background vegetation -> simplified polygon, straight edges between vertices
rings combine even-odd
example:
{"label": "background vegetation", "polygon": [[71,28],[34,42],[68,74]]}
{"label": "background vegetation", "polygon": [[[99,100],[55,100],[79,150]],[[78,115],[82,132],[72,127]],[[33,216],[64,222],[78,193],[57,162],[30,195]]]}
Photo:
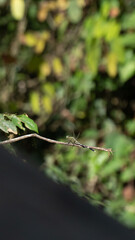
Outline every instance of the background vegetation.
{"label": "background vegetation", "polygon": [[[68,135],[80,133],[79,141],[83,144],[113,148],[114,153],[112,157],[105,152],[92,152],[88,150],[53,145],[37,140],[28,139],[14,145],[26,150],[35,158],[39,159],[38,163],[46,173],[54,179],[68,184],[81,195],[86,197],[95,204],[102,207],[107,212],[130,227],[135,227],[135,134],[135,2],[131,0],[112,0],[108,1],[102,0],[53,0],[49,1],[33,0],[0,0],[0,56],[0,112],[20,114],[27,113],[37,124],[41,135],[58,140],[63,139]],[[0,136],[1,140],[8,137],[1,130]],[[25,134],[20,130],[20,135]]]}

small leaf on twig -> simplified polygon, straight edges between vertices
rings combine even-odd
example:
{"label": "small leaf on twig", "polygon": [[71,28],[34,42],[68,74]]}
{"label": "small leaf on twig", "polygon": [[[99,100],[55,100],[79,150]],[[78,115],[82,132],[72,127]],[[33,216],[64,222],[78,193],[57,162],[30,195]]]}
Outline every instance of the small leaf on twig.
{"label": "small leaf on twig", "polygon": [[38,129],[37,125],[33,120],[28,117],[28,115],[24,114],[22,115],[20,115],[18,116],[21,121],[22,122],[23,122],[26,127],[27,128],[38,133]]}
{"label": "small leaf on twig", "polygon": [[13,122],[4,118],[4,115],[0,114],[0,129],[5,132],[7,132],[5,133],[11,132],[15,134],[17,134],[17,129]]}

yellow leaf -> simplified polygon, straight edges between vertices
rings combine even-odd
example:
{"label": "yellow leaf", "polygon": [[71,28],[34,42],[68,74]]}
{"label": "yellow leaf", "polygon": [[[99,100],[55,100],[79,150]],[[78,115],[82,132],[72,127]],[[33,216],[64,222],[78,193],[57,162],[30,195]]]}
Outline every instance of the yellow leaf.
{"label": "yellow leaf", "polygon": [[49,9],[48,2],[41,2],[40,5],[40,7],[38,11],[37,16],[38,20],[41,22],[45,21],[48,15]]}
{"label": "yellow leaf", "polygon": [[35,48],[35,52],[39,54],[42,53],[45,47],[45,41],[42,39],[37,39],[37,40]]}
{"label": "yellow leaf", "polygon": [[35,46],[35,45],[37,41],[37,40],[34,34],[32,33],[26,33],[24,36],[24,42],[27,46],[31,47]]}
{"label": "yellow leaf", "polygon": [[84,7],[86,4],[85,0],[77,0],[77,2],[80,7]]}
{"label": "yellow leaf", "polygon": [[49,3],[48,1],[48,6],[50,10],[55,10],[57,6],[57,2],[55,1],[50,1]]}
{"label": "yellow leaf", "polygon": [[35,114],[39,114],[40,112],[40,98],[38,93],[36,92],[32,92],[30,96],[30,101],[32,109]]}
{"label": "yellow leaf", "polygon": [[39,76],[41,80],[50,75],[51,71],[51,67],[50,66],[47,62],[43,62],[40,66],[39,72]]}
{"label": "yellow leaf", "polygon": [[116,76],[117,72],[117,55],[112,52],[108,54],[107,59],[107,71],[109,75],[109,76],[114,77]]}
{"label": "yellow leaf", "polygon": [[62,13],[57,14],[54,18],[54,21],[56,26],[60,25],[64,20],[65,19],[65,15]]}
{"label": "yellow leaf", "polygon": [[58,9],[63,11],[67,9],[68,5],[69,4],[67,0],[57,0],[57,7]]}
{"label": "yellow leaf", "polygon": [[46,113],[50,114],[52,111],[52,102],[50,97],[48,96],[44,96],[42,99],[42,103],[44,108],[46,112]]}
{"label": "yellow leaf", "polygon": [[52,63],[53,67],[53,70],[56,75],[60,76],[62,74],[63,68],[60,58],[56,57],[57,58],[54,58]]}
{"label": "yellow leaf", "polygon": [[49,83],[45,83],[43,87],[43,89],[45,93],[46,94],[50,96],[51,97],[53,97],[55,93],[54,86],[53,85]]}
{"label": "yellow leaf", "polygon": [[78,118],[83,119],[87,116],[86,115],[85,112],[81,111],[78,111],[76,114]]}
{"label": "yellow leaf", "polygon": [[50,33],[47,31],[45,31],[41,33],[41,38],[45,41],[47,41],[50,37]]}
{"label": "yellow leaf", "polygon": [[21,20],[24,16],[25,8],[25,4],[24,0],[10,0],[10,5],[11,13],[12,15],[15,20]]}

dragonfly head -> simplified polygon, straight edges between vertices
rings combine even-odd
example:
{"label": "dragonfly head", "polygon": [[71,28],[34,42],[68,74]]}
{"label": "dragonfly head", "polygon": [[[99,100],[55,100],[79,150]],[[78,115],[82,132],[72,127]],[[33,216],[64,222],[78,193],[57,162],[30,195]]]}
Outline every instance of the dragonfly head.
{"label": "dragonfly head", "polygon": [[67,140],[69,137],[70,136],[66,136]]}

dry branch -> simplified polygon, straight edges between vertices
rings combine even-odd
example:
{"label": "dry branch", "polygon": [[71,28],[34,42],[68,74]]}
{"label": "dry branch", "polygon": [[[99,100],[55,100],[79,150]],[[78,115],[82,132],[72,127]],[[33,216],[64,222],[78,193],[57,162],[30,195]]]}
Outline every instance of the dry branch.
{"label": "dry branch", "polygon": [[[41,140],[56,144],[66,145],[69,146],[73,146],[77,147],[82,148],[82,146],[75,143],[74,144],[72,143],[64,142],[51,139],[41,136],[35,133],[31,133],[33,134],[22,135],[24,136],[16,137],[14,138],[9,140],[1,141],[0,144],[1,145],[12,143],[28,138],[35,137],[41,139]],[[107,148],[97,147],[89,146],[85,145],[85,148],[90,149],[104,151],[111,153],[112,153],[112,149],[111,148]]]}

